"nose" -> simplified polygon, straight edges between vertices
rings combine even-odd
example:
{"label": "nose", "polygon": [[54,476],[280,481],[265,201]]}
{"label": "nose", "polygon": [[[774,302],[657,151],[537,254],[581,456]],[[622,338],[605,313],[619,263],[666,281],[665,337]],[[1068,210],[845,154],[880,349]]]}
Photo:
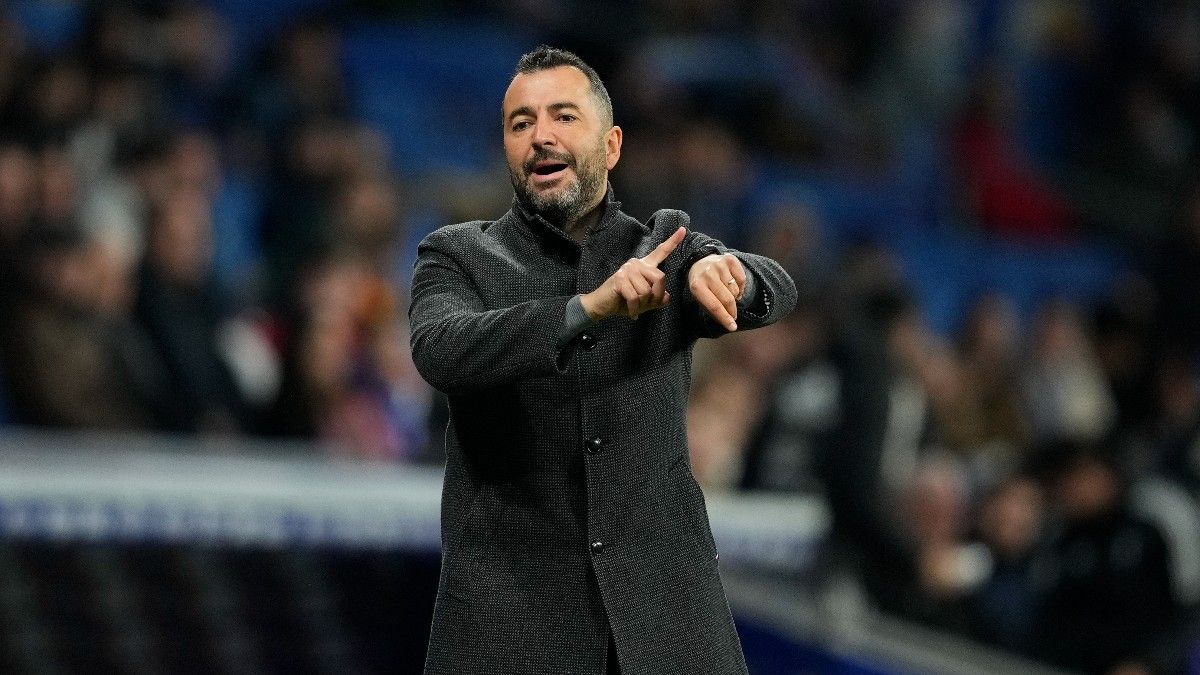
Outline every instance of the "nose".
{"label": "nose", "polygon": [[535,147],[550,146],[556,145],[556,140],[551,130],[551,125],[548,120],[538,119],[535,125],[532,136],[532,142]]}

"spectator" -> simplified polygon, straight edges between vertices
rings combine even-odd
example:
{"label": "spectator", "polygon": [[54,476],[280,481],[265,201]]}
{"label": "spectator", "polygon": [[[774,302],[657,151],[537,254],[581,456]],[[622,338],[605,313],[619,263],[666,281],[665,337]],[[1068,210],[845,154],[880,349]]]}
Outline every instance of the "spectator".
{"label": "spectator", "polygon": [[263,61],[254,73],[234,87],[237,95],[231,106],[233,110],[232,132],[244,143],[256,147],[252,154],[267,153],[286,147],[288,140],[299,128],[317,121],[334,124],[349,122],[350,104],[339,61],[341,36],[335,27],[320,19],[301,20],[289,27],[278,41],[264,45],[260,57]]}
{"label": "spectator", "polygon": [[172,396],[163,404],[163,428],[177,432],[234,433],[246,426],[243,406],[233,378],[218,352],[217,336],[222,320],[222,301],[217,296],[211,272],[212,242],[211,203],[197,190],[180,187],[173,191],[152,213],[146,259],[140,274],[139,293],[136,305],[137,316],[154,344],[167,371]]}
{"label": "spectator", "polygon": [[829,287],[832,263],[824,255],[827,244],[823,239],[821,219],[812,206],[800,200],[785,200],[771,206],[766,215],[754,228],[755,236],[754,250],[761,251],[781,263],[805,294],[817,294]]}
{"label": "spectator", "polygon": [[919,574],[918,551],[910,533],[897,518],[900,501],[916,467],[920,441],[926,432],[923,395],[915,383],[914,358],[919,340],[919,320],[907,295],[901,290],[886,287],[857,298],[857,306],[832,343],[831,360],[839,375],[837,422],[821,448],[818,466],[832,513],[835,543],[859,569],[866,590],[881,607],[892,611],[905,612]]}
{"label": "spectator", "polygon": [[149,430],[155,428],[162,419],[160,405],[170,397],[161,363],[130,314],[133,289],[131,271],[123,266],[124,259],[101,243],[76,231],[52,229],[32,232],[26,255],[31,259],[33,292],[18,305],[6,341],[6,369],[13,396],[12,404],[21,420],[31,424],[54,427]]}
{"label": "spectator", "polygon": [[358,125],[315,120],[298,127],[286,144],[287,153],[277,168],[264,215],[262,238],[266,256],[270,264],[271,292],[276,301],[295,283],[294,273],[322,251],[339,244],[335,220],[336,200],[347,182],[378,177],[385,166],[380,140],[371,131]]}
{"label": "spectator", "polygon": [[1154,416],[1153,373],[1155,324],[1158,320],[1159,300],[1152,286],[1144,277],[1132,275],[1118,283],[1111,294],[1095,309],[1092,324],[1096,356],[1113,396],[1117,413],[1114,428],[1141,434]]}
{"label": "spectator", "polygon": [[1200,181],[1190,187],[1183,200],[1168,235],[1157,250],[1153,259],[1157,266],[1152,270],[1156,293],[1162,304],[1159,316],[1159,341],[1169,348],[1173,345],[1193,356],[1200,350],[1200,306],[1194,300],[1200,285]]}
{"label": "spectator", "polygon": [[792,329],[791,322],[781,322],[756,332],[697,346],[696,360],[703,365],[697,369],[689,401],[689,416],[694,422],[689,425],[689,446],[694,474],[701,485],[711,489],[727,489],[737,484],[745,471],[744,449],[750,444],[750,436],[762,422],[780,378],[801,355],[803,335]]}
{"label": "spectator", "polygon": [[38,174],[34,158],[27,148],[18,144],[0,144],[0,307],[8,311],[18,295],[23,281],[20,271],[24,266],[19,244],[28,236],[37,214],[37,190]]}
{"label": "spectator", "polygon": [[388,282],[352,252],[330,254],[310,269],[299,304],[303,312],[292,329],[280,398],[269,420],[269,430],[280,435],[318,438],[343,453],[359,457],[391,460],[420,457],[426,450],[427,432],[423,421],[432,393],[415,378],[410,354],[398,352],[390,341],[404,332]]}
{"label": "spectator", "polygon": [[1127,485],[1110,459],[1093,451],[1060,448],[1062,465],[1054,480],[1053,504],[1063,517],[1063,526],[1050,545],[1045,558],[1046,579],[1045,600],[1036,625],[1038,652],[1054,664],[1091,673],[1128,672],[1150,672],[1172,664],[1160,662],[1159,652],[1177,629],[1165,540],[1157,530],[1129,513],[1125,491]]}
{"label": "spectator", "polygon": [[978,299],[968,312],[957,355],[961,362],[964,394],[971,399],[976,421],[964,441],[973,453],[987,456],[1001,473],[1010,472],[1025,459],[1022,455],[1030,437],[1029,422],[1022,407],[1021,377],[1020,366],[1025,346],[1020,341],[1021,326],[1017,311],[1010,299],[1000,294],[986,294]]}
{"label": "spectator", "polygon": [[986,577],[970,595],[968,603],[972,634],[980,640],[1019,654],[1034,655],[1036,625],[1032,618],[1038,615],[1041,606],[1040,587],[1035,561],[1043,536],[1044,498],[1041,486],[1032,477],[1017,474],[997,484],[982,501],[977,522],[978,536],[991,556]]}
{"label": "spectator", "polygon": [[1090,340],[1077,309],[1063,301],[1044,304],[1037,320],[1031,361],[1023,377],[1024,398],[1036,438],[1042,442],[1060,441],[1097,442],[1112,430],[1116,412],[1115,403],[1095,357]]}
{"label": "spectator", "polygon": [[978,545],[968,543],[970,493],[962,463],[943,457],[926,459],[917,469],[903,499],[904,517],[916,548],[917,573],[902,597],[901,613],[926,623],[962,632],[966,631],[968,626],[966,598],[987,574],[987,557]]}
{"label": "spectator", "polygon": [[222,108],[228,104],[232,45],[228,27],[221,16],[213,8],[198,4],[181,3],[170,8],[166,15],[156,28],[163,37],[164,47],[167,53],[165,81],[169,88],[168,95],[174,118],[184,125],[203,125],[224,130],[228,125]]}
{"label": "spectator", "polygon": [[828,329],[816,303],[802,298],[796,309],[783,322],[786,335],[780,335],[791,354],[790,361],[778,378],[778,383],[770,389],[764,416],[747,443],[741,484],[742,488],[790,491],[813,495],[823,494],[818,462],[829,441],[829,436],[838,425],[841,412],[839,406],[841,380],[828,354]]}
{"label": "spectator", "polygon": [[1200,495],[1200,382],[1192,362],[1175,355],[1162,359],[1154,378],[1152,399],[1156,403],[1157,415],[1151,427],[1149,439],[1151,456],[1147,467],[1190,490],[1193,495]]}

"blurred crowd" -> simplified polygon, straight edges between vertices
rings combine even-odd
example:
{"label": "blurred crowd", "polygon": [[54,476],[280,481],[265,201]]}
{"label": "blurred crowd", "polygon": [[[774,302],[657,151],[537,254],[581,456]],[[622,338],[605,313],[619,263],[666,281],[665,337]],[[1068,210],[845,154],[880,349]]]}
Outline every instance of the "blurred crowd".
{"label": "blurred crowd", "polygon": [[[467,14],[578,52],[606,78],[628,142],[612,182],[627,211],[644,218],[659,207],[683,208],[699,229],[781,261],[802,289],[801,307],[781,325],[698,345],[690,417],[694,472],[708,490],[772,489],[825,498],[835,518],[829,565],[853,570],[878,606],[1018,652],[1088,672],[1135,673],[1186,670],[1200,592],[1200,181],[1200,9],[1186,1],[881,0],[732,3],[707,0],[627,0],[611,4],[507,0],[424,3],[332,3],[248,44],[216,4],[200,2],[44,0],[77,7],[81,22],[71,39],[50,48],[31,40],[16,11],[0,17],[0,419],[38,427],[305,438],[341,456],[436,463],[446,407],[412,367],[404,318],[409,267],[422,227],[500,215],[508,206],[497,123],[489,178],[396,170],[395,141],[357,113],[341,60],[347,26]],[[1001,290],[983,287],[955,332],[935,331],[888,241],[841,234],[802,193],[762,200],[762,167],[905,185],[920,227],[970,230],[1018,246],[1066,246],[1100,238],[1128,252],[1109,292],[1088,302],[1049,294],[1031,316]]]}
{"label": "blurred crowd", "polygon": [[402,315],[404,280],[394,275],[396,239],[403,226],[400,190],[378,133],[351,118],[340,70],[338,31],[326,21],[300,21],[234,70],[227,24],[220,14],[199,3],[105,3],[89,5],[84,29],[71,50],[44,54],[25,49],[19,25],[10,19],[0,23],[0,232],[3,259],[4,387],[12,420],[38,426],[232,435],[249,434],[318,438],[358,456],[405,460],[425,453],[430,393],[411,367]]}

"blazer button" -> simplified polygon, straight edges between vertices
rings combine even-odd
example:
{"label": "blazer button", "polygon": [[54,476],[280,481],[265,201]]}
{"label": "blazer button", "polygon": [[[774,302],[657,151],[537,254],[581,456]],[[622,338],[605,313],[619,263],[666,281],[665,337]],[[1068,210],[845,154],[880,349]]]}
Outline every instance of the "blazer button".
{"label": "blazer button", "polygon": [[597,338],[590,333],[584,332],[580,337],[580,347],[584,350],[590,351],[596,346]]}
{"label": "blazer button", "polygon": [[590,545],[590,550],[593,555],[598,555],[602,553],[606,545],[601,541],[597,540],[598,541],[593,541]]}
{"label": "blazer button", "polygon": [[585,449],[588,454],[595,454],[601,451],[604,441],[600,437],[595,437],[585,441]]}

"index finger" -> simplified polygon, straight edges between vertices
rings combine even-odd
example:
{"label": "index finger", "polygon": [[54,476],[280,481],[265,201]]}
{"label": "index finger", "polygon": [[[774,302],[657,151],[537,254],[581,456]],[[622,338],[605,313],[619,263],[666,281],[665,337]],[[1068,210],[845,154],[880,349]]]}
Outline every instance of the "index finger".
{"label": "index finger", "polygon": [[706,286],[700,288],[698,292],[694,296],[698,302],[713,319],[727,330],[731,332],[736,331],[737,327],[735,318],[729,312],[721,300]]}
{"label": "index finger", "polygon": [[651,265],[656,266],[662,263],[666,258],[681,242],[686,234],[686,227],[680,226],[670,237],[661,243],[647,255],[642,258],[643,261]]}

